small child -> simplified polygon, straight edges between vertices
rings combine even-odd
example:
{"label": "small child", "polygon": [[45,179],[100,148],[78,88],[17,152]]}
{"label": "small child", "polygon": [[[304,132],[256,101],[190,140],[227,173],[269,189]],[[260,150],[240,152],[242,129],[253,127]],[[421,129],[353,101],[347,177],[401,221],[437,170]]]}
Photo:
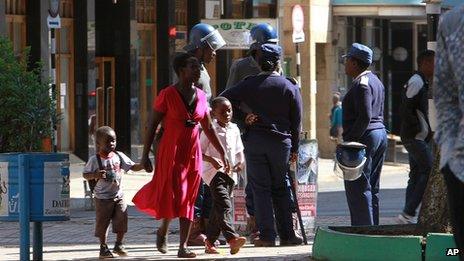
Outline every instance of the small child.
{"label": "small child", "polygon": [[116,145],[116,136],[115,131],[110,127],[104,126],[97,129],[95,134],[96,140],[97,155],[91,156],[83,171],[83,177],[88,180],[95,179],[97,182],[94,191],[95,197],[96,217],[95,236],[99,238],[100,242],[100,259],[109,258],[114,258],[106,243],[107,239],[107,232],[111,221],[113,225],[113,233],[117,233],[117,237],[113,252],[121,256],[128,255],[122,242],[124,235],[127,231],[128,214],[127,213],[127,206],[124,200],[121,185],[123,171],[131,170],[136,171],[142,170],[143,166],[136,164],[123,153],[115,151]]}
{"label": "small child", "polygon": [[[231,195],[234,185],[234,181],[233,177],[224,172],[218,151],[212,145],[203,132],[200,139],[203,155],[203,170],[202,177],[205,183],[209,186],[213,203],[209,218],[205,243],[205,252],[209,254],[217,254],[219,253],[214,243],[218,238],[221,230],[229,245],[231,254],[236,254],[245,243],[247,238],[241,237],[235,232],[232,222],[232,210]],[[232,172],[239,172],[243,167],[244,161],[243,146],[237,125],[230,122],[232,115],[232,105],[225,97],[218,97],[212,100],[212,107],[213,125],[220,140],[226,150],[230,164],[233,168]]]}

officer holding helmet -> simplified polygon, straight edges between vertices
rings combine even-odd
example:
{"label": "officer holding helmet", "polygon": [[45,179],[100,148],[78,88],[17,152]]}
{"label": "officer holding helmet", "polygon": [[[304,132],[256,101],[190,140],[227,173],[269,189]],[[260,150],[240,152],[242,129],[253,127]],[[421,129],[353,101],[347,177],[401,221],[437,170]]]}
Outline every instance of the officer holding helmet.
{"label": "officer holding helmet", "polygon": [[[197,83],[197,87],[203,90],[207,95],[208,102],[212,95],[210,84],[211,79],[204,65],[209,63],[214,59],[217,50],[227,44],[217,29],[208,24],[200,23],[192,27],[189,34],[189,44],[183,48],[188,52],[193,54],[201,63],[200,73],[200,78]],[[202,181],[202,184],[200,185],[195,207],[194,221],[188,241],[188,245],[204,246],[205,234],[205,225],[208,218],[211,207],[211,198],[208,186]]]}
{"label": "officer holding helmet", "polygon": [[[367,225],[379,225],[379,179],[384,160],[387,144],[387,139],[385,127],[383,123],[384,100],[385,94],[384,86],[376,75],[366,69],[372,64],[372,50],[368,47],[358,43],[354,43],[345,57],[345,73],[353,79],[352,85],[345,96],[343,102],[343,138],[345,142],[358,142],[351,144],[345,144],[337,149],[337,158],[339,166],[344,170],[346,194],[351,217],[352,226]],[[343,160],[341,156],[346,156]],[[357,172],[361,175],[356,176]]]}
{"label": "officer holding helmet", "polygon": [[280,46],[268,43],[260,46],[258,50],[258,63],[262,71],[257,75],[248,77],[233,87],[224,91],[221,95],[229,99],[237,110],[243,110],[245,104],[253,119],[249,121],[247,116],[247,133],[244,141],[247,164],[248,181],[251,186],[253,194],[255,216],[260,235],[254,242],[254,246],[274,246],[276,235],[274,224],[275,219],[280,239],[280,245],[297,245],[302,243],[302,239],[296,236],[292,224],[292,219],[290,197],[286,179],[289,160],[295,161],[297,157],[302,109],[302,102],[299,88],[295,81],[286,78],[280,75],[280,58],[282,51]]}

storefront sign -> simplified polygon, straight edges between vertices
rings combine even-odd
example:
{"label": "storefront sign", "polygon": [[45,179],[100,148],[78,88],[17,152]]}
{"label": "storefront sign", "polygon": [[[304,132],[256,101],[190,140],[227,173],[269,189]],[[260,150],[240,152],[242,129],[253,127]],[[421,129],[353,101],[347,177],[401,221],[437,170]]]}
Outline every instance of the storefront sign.
{"label": "storefront sign", "polygon": [[249,49],[249,47],[252,42],[250,35],[250,31],[253,26],[260,23],[268,23],[278,31],[278,26],[277,19],[212,19],[204,19],[201,23],[206,23],[211,25],[218,30],[226,42],[226,45],[222,49]]}
{"label": "storefront sign", "polygon": [[245,199],[245,192],[244,188],[235,188],[233,193],[233,211],[234,223],[237,224],[246,224],[247,218],[246,206]]}
{"label": "storefront sign", "polygon": [[294,5],[292,11],[292,23],[293,31],[292,38],[294,43],[300,43],[305,41],[304,26],[304,15],[302,7],[299,5]]}
{"label": "storefront sign", "polygon": [[9,211],[8,212],[9,203],[8,192],[9,190],[8,185],[9,187],[8,178],[8,162],[0,162],[0,216],[7,216]]}
{"label": "storefront sign", "polygon": [[70,186],[69,175],[62,175],[62,170],[68,166],[63,166],[63,164],[68,164],[70,163],[58,162],[44,162],[44,184],[43,191],[44,195],[43,202],[43,216],[69,216],[70,200]]}

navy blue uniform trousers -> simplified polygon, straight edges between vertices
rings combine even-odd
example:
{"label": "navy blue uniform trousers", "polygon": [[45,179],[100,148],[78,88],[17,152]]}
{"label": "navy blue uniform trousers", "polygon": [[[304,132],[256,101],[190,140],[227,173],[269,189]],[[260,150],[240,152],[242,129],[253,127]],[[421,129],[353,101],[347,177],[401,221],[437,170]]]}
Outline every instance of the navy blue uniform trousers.
{"label": "navy blue uniform trousers", "polygon": [[253,194],[254,209],[257,226],[260,233],[260,239],[267,241],[274,241],[276,237],[276,232],[274,228],[275,219],[277,219],[277,227],[280,238],[286,240],[295,236],[293,231],[292,220],[290,196],[287,187],[286,175],[287,173],[290,154],[290,139],[283,140],[274,134],[263,132],[250,132],[245,142],[245,154],[247,161],[247,165],[248,181],[251,187]]}
{"label": "navy blue uniform trousers", "polygon": [[375,129],[377,130],[366,131],[358,142],[362,143],[367,146],[366,151],[366,160],[361,177],[353,181],[344,181],[346,195],[350,212],[352,226],[369,225],[379,225],[379,185],[380,175],[384,160],[387,146],[387,138],[385,129]]}

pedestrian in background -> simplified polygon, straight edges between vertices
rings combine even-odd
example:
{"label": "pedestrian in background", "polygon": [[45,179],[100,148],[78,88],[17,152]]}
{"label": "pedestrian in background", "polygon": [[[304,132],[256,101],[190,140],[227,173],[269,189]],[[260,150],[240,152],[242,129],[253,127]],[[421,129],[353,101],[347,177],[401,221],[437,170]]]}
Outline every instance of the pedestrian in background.
{"label": "pedestrian in background", "polygon": [[342,138],[343,127],[342,126],[342,104],[340,98],[340,93],[336,92],[335,94],[334,92],[332,99],[332,103],[333,105],[331,109],[330,120],[330,131],[329,135],[336,143],[341,142]]}
{"label": "pedestrian in background", "polygon": [[[212,96],[210,84],[210,76],[204,64],[208,64],[216,57],[216,51],[221,48],[226,44],[218,30],[214,29],[210,24],[200,23],[191,28],[189,35],[189,44],[184,47],[187,52],[192,54],[200,61],[200,77],[195,85],[206,93],[208,103]],[[208,186],[201,180],[195,206],[194,221],[187,245],[196,246],[203,246],[206,238],[206,225],[208,217],[209,217],[212,203],[211,195]]]}
{"label": "pedestrian in background", "polygon": [[432,133],[429,122],[428,103],[429,82],[433,79],[435,51],[428,50],[419,54],[417,58],[418,70],[412,76],[404,87],[402,95],[401,116],[401,139],[404,146],[408,152],[410,169],[409,175],[409,179],[406,191],[406,197],[403,212],[398,215],[398,223],[409,224],[415,222],[416,211],[420,204],[427,184],[429,175],[432,168],[433,159],[431,149],[429,143],[432,137]]}
{"label": "pedestrian in background", "polygon": [[96,184],[94,189],[96,214],[95,231],[95,236],[99,238],[100,242],[100,249],[99,258],[114,258],[107,245],[107,235],[110,222],[112,223],[112,230],[116,235],[116,240],[113,252],[121,256],[127,255],[123,242],[124,236],[127,231],[128,225],[128,220],[127,205],[125,201],[121,184],[123,172],[131,170],[138,171],[144,167],[140,164],[136,164],[129,158],[124,153],[116,151],[116,133],[110,126],[102,126],[95,131],[97,154],[90,157],[83,171],[83,177],[87,180],[96,180]]}
{"label": "pedestrian in background", "polygon": [[437,45],[433,89],[435,106],[437,111],[437,129],[435,135],[435,139],[440,147],[440,168],[444,176],[448,192],[449,207],[455,242],[460,251],[459,252],[460,260],[464,260],[464,156],[464,128],[463,124],[464,118],[464,64],[463,60],[464,54],[464,5],[461,5],[446,13],[442,18],[438,28],[437,39]]}
{"label": "pedestrian in background", "polygon": [[296,161],[298,151],[302,104],[299,87],[295,82],[280,75],[280,57],[282,53],[282,48],[274,44],[263,44],[260,48],[258,57],[262,72],[257,75],[249,77],[234,87],[224,91],[221,95],[229,99],[238,110],[245,105],[251,110],[250,117],[255,116],[248,129],[244,139],[248,178],[252,188],[256,221],[260,233],[259,238],[254,241],[254,246],[274,246],[276,235],[273,223],[276,223],[281,245],[297,245],[302,243],[302,238],[296,237],[293,229],[290,197],[286,177],[289,166],[289,160]]}
{"label": "pedestrian in background", "polygon": [[178,76],[179,82],[162,90],[154,101],[153,111],[150,117],[141,162],[147,172],[152,172],[153,168],[148,156],[154,137],[156,129],[162,120],[164,125],[164,131],[155,157],[156,167],[152,180],[137,192],[133,199],[136,207],[142,211],[158,219],[162,219],[162,224],[157,232],[156,247],[162,253],[167,253],[167,237],[169,225],[173,218],[179,218],[180,234],[178,257],[185,258],[193,258],[197,255],[186,247],[194,212],[194,206],[201,179],[202,165],[202,156],[199,138],[200,130],[198,123],[200,123],[205,134],[219,153],[219,165],[224,167],[226,173],[229,168],[228,163],[225,159],[225,151],[209,121],[209,110],[206,95],[203,91],[194,86],[200,76],[200,65],[198,61],[192,54],[182,53],[175,57],[173,63],[174,70]]}
{"label": "pedestrian in background", "polygon": [[227,173],[220,163],[220,155],[208,139],[204,133],[202,133],[200,139],[203,156],[203,170],[202,177],[204,181],[209,187],[213,202],[207,226],[207,237],[205,241],[205,252],[209,254],[220,254],[214,243],[218,238],[221,231],[230,247],[230,254],[236,254],[239,250],[246,242],[246,238],[238,235],[233,227],[231,194],[237,179],[236,173],[241,171],[244,165],[244,161],[243,146],[239,130],[236,124],[230,122],[232,118],[232,105],[225,97],[217,97],[211,101],[212,106],[213,126],[222,144],[226,150],[230,163],[233,167],[231,172]]}
{"label": "pedestrian in background", "polygon": [[344,181],[345,188],[351,219],[352,226],[365,225],[379,225],[379,182],[387,145],[387,139],[385,127],[383,123],[384,102],[385,92],[384,87],[379,78],[368,69],[372,62],[372,50],[368,47],[358,43],[354,43],[345,57],[345,73],[349,76],[353,78],[352,84],[343,100],[343,140],[346,142],[357,142],[366,145],[366,161],[363,168],[362,175],[357,179],[353,181]]}

